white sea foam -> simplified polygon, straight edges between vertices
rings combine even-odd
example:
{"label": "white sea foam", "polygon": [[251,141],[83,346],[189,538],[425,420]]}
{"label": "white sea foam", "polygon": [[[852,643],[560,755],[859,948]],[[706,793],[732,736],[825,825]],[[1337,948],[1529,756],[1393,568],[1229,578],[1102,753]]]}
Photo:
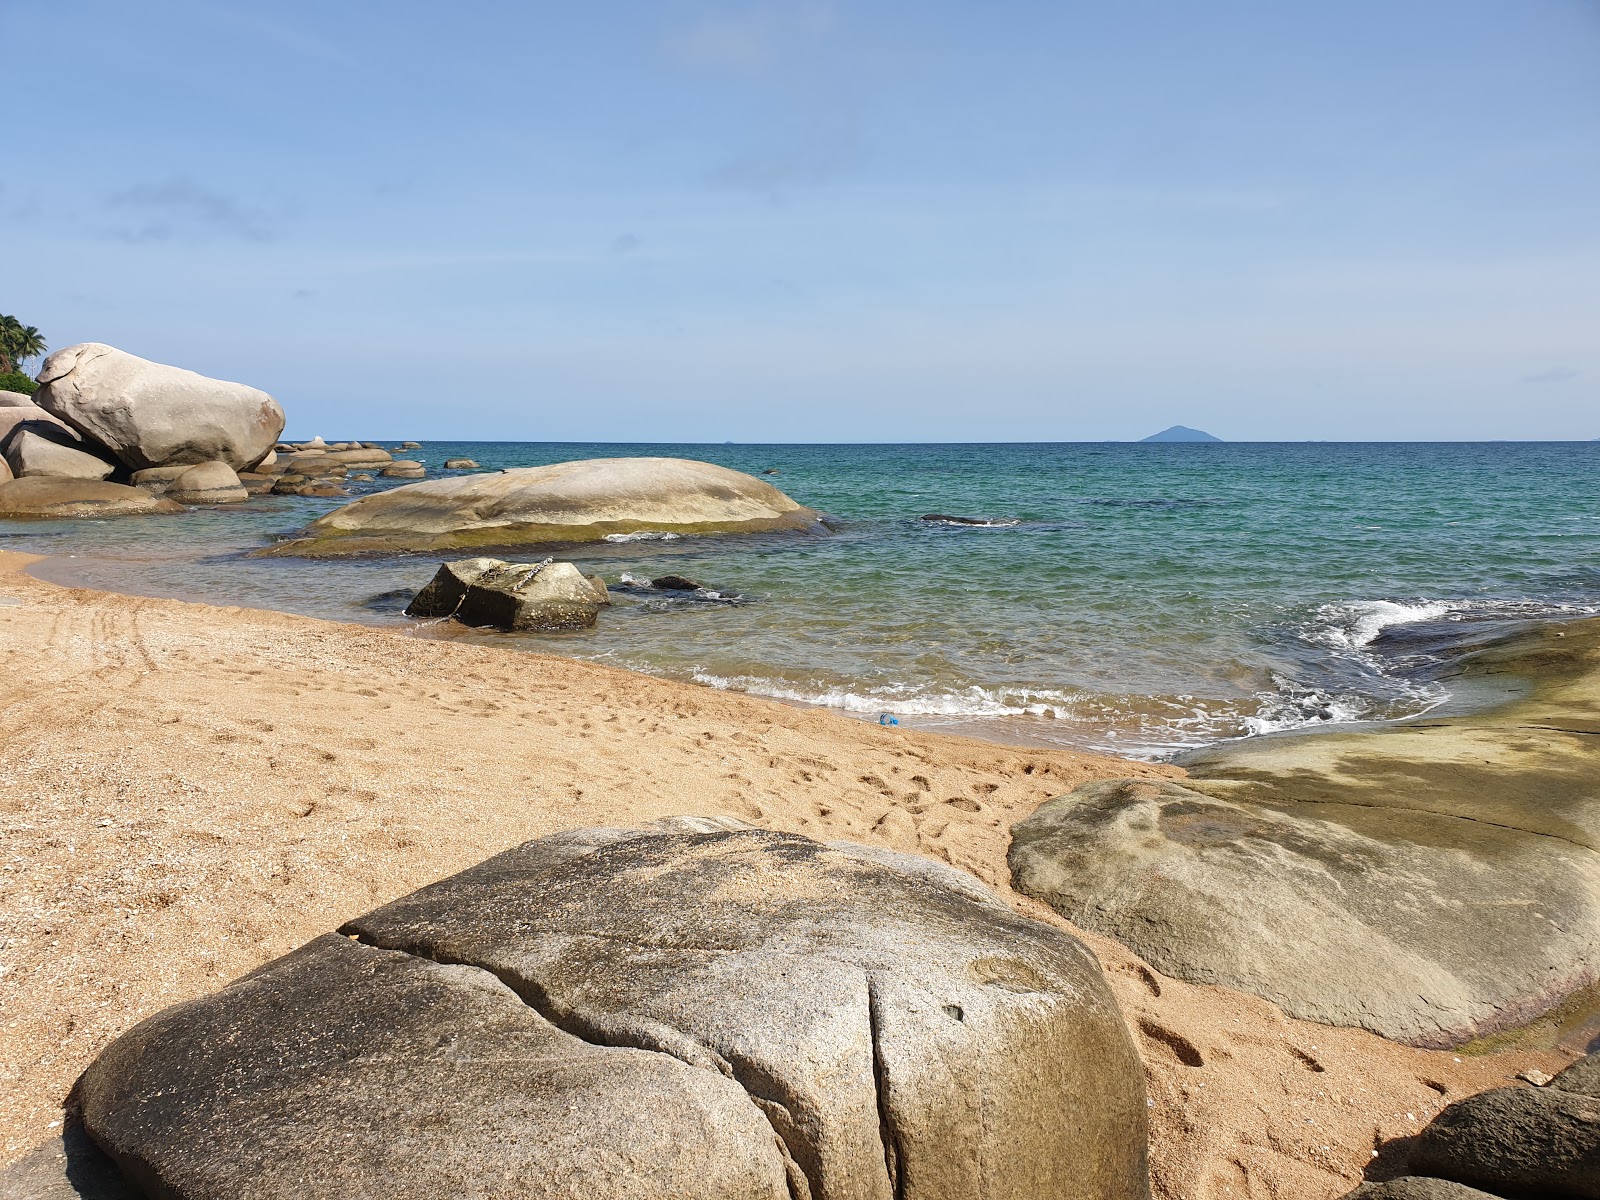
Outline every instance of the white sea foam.
{"label": "white sea foam", "polygon": [[1341,649],[1355,649],[1368,646],[1388,628],[1441,618],[1449,614],[1456,605],[1445,601],[1424,601],[1405,603],[1386,600],[1373,600],[1321,606],[1317,614],[1318,625],[1309,632],[1310,639]]}
{"label": "white sea foam", "polygon": [[703,671],[694,673],[693,680],[706,686],[858,713],[887,712],[896,715],[989,718],[1026,715],[1073,719],[1073,705],[1084,697],[1073,692],[987,689],[976,686],[954,691],[925,691],[910,685],[893,685],[856,691],[837,686],[805,689],[754,676],[726,677]]}
{"label": "white sea foam", "polygon": [[678,533],[666,531],[642,531],[633,533],[618,533],[604,536],[603,540],[609,543],[624,543],[644,541],[655,541],[676,540],[682,536]]}

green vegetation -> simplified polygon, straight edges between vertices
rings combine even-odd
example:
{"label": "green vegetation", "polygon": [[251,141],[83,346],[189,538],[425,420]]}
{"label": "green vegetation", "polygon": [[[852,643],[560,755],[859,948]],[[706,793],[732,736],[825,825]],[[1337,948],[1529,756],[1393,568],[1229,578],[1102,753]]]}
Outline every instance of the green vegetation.
{"label": "green vegetation", "polygon": [[43,356],[47,349],[46,341],[37,328],[23,324],[14,316],[0,314],[0,374],[20,373],[23,360]]}
{"label": "green vegetation", "polygon": [[14,371],[0,373],[0,391],[8,391],[22,393],[31,396],[36,392],[39,386],[35,379],[23,373]]}

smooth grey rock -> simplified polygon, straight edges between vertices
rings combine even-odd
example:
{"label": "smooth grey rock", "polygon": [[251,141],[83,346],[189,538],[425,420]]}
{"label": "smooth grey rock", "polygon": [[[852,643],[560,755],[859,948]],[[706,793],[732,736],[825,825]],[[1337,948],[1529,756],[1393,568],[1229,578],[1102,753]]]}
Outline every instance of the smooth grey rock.
{"label": "smooth grey rock", "polygon": [[426,474],[426,468],[422,463],[414,460],[399,459],[392,461],[381,469],[380,474],[386,478],[423,478]]}
{"label": "smooth grey rock", "polygon": [[163,494],[177,477],[191,468],[188,464],[148,468],[133,472],[130,477],[131,486],[139,487],[158,495]]}
{"label": "smooth grey rock", "polygon": [[284,412],[270,395],[245,385],[212,379],[180,368],[154,363],[103,344],[83,343],[58,351],[45,360],[34,402],[109,450],[133,470],[163,465],[221,460],[236,470],[255,466],[270,450],[283,428]]}
{"label": "smooth grey rock", "polygon": [[[749,533],[822,529],[819,514],[800,505],[768,483],[718,465],[681,459],[644,457],[590,460],[442,477],[365,496],[313,522],[300,539],[278,545],[270,553],[322,556],[356,553],[533,546],[655,534]],[[398,474],[393,463],[384,474]]]}
{"label": "smooth grey rock", "polygon": [[1345,1195],[1341,1200],[1500,1200],[1491,1194],[1448,1180],[1418,1176],[1408,1176],[1384,1182],[1363,1184]]}
{"label": "smooth grey rock", "polygon": [[43,518],[95,518],[115,516],[162,514],[183,512],[182,507],[163,497],[152,496],[145,490],[102,481],[36,476],[0,483],[0,517]]}
{"label": "smooth grey rock", "polygon": [[183,504],[212,504],[237,503],[246,500],[249,494],[232,468],[226,462],[212,461],[190,467],[171,481],[165,493],[168,498]]}
{"label": "smooth grey rock", "polygon": [[30,395],[23,393],[5,390],[0,390],[0,408],[13,407],[34,407],[34,402]]}
{"label": "smooth grey rock", "polygon": [[1075,938],[1017,915],[969,878],[939,863],[763,831],[651,832],[590,828],[532,842],[370,913],[214,995],[155,1015],[112,1044],[86,1071],[79,1088],[86,1127],[132,1179],[173,1200],[463,1196],[627,1200],[1145,1200],[1146,1101],[1140,1062],[1096,960]]}
{"label": "smooth grey rock", "polygon": [[5,447],[18,429],[29,430],[45,436],[51,436],[51,430],[59,431],[60,440],[74,444],[82,441],[77,431],[71,429],[51,414],[33,404],[0,407],[0,448]]}
{"label": "smooth grey rock", "polygon": [[1420,1173],[1447,1178],[1504,1195],[1530,1195],[1600,1199],[1600,1098],[1562,1089],[1516,1086],[1493,1089],[1450,1105],[1421,1132],[1409,1154],[1409,1168]]}
{"label": "smooth grey rock", "polygon": [[17,430],[7,443],[5,456],[16,478],[43,476],[73,479],[103,480],[113,473],[114,465],[82,450],[65,445],[24,426]]}
{"label": "smooth grey rock", "polygon": [[476,461],[469,458],[459,458],[455,459],[448,459],[444,464],[444,468],[448,470],[474,470],[479,469],[479,465]]}
{"label": "smooth grey rock", "polygon": [[1084,927],[1119,939],[1169,976],[1255,992],[1302,1019],[1364,1028],[1410,1044],[1443,1048],[1528,1022],[1594,982],[1600,972],[1600,797],[1596,751],[1600,725],[1600,621],[1588,619],[1516,634],[1472,654],[1459,667],[1460,686],[1512,697],[1477,713],[1428,717],[1386,728],[1247,740],[1183,758],[1189,777],[1181,782],[1098,781],[1047,803],[1013,828],[1010,862],[1015,885]]}

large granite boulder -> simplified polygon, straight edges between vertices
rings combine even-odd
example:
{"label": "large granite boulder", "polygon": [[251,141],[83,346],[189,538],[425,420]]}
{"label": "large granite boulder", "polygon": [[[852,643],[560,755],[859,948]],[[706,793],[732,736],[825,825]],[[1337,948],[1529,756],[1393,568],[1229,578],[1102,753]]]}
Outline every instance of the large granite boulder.
{"label": "large granite boulder", "polygon": [[1433,1048],[1453,1045],[1531,1020],[1597,979],[1600,958],[1600,621],[1590,620],[1528,631],[1470,655],[1452,685],[1460,696],[1498,697],[1477,712],[1429,717],[1382,729],[1248,740],[1180,759],[1191,777],[1180,784],[1130,780],[1093,783],[1047,803],[1014,828],[1010,860],[1015,885],[1080,925],[1118,938],[1168,975],[1254,992],[1299,1018],[1364,1027],[1393,1039]]}
{"label": "large granite boulder", "polygon": [[35,403],[112,452],[131,469],[220,460],[235,469],[247,469],[261,460],[272,448],[284,425],[284,412],[270,395],[245,385],[212,379],[180,368],[154,363],[102,344],[84,343],[58,351],[47,358],[39,375],[40,387]]}
{"label": "large granite boulder", "polygon": [[15,407],[32,407],[34,403],[30,394],[5,390],[0,390],[0,408]]}
{"label": "large granite boulder", "polygon": [[114,465],[82,450],[64,444],[25,426],[16,430],[6,444],[5,456],[15,477],[45,476],[75,479],[103,480],[114,472]]}
{"label": "large granite boulder", "polygon": [[434,577],[406,607],[406,615],[423,618],[453,617],[464,624],[513,631],[560,630],[593,626],[600,607],[611,603],[602,581],[598,586],[571,563],[549,561],[533,564],[510,563],[490,558],[476,558],[442,564]]}
{"label": "large granite boulder", "polygon": [[249,494],[232,468],[226,462],[212,461],[189,467],[170,481],[163,493],[169,498],[182,504],[212,504],[245,502]]}
{"label": "large granite boulder", "polygon": [[41,518],[71,518],[158,514],[182,512],[182,507],[163,497],[154,496],[142,489],[100,481],[40,476],[0,483],[0,517]]}
{"label": "large granite boulder", "polygon": [[624,458],[590,460],[434,479],[366,496],[313,522],[300,540],[282,543],[270,552],[282,554],[325,555],[380,551],[533,546],[545,543],[576,543],[642,534],[744,533],[820,529],[818,515],[763,481],[713,464],[670,458]]}
{"label": "large granite boulder", "polygon": [[1146,1198],[1146,1103],[1140,1062],[1096,960],[1070,935],[1018,916],[966,875],[923,858],[763,831],[715,829],[708,832],[577,831],[529,843],[360,918],[210,996],[153,1016],[110,1045],[81,1078],[77,1092],[87,1132],[132,1181],[169,1200],[495,1197],[630,1200],[1104,1200]]}

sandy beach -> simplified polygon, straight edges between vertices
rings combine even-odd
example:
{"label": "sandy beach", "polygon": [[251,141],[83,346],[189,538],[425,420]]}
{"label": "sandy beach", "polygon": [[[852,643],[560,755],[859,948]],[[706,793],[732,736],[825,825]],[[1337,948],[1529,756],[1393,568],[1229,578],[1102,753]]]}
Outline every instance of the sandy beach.
{"label": "sandy beach", "polygon": [[[1046,800],[1096,777],[1180,778],[1179,768],[889,728],[576,661],[263,611],[138,598],[60,587],[27,574],[31,556],[0,552],[0,654],[5,676],[0,727],[0,866],[0,1152],[9,1163],[54,1133],[71,1082],[110,1040],[159,1008],[208,992],[357,914],[532,837],[584,825],[631,826],[676,814],[728,815],[771,828],[928,854],[975,874],[1028,916],[1070,928],[1050,911],[1007,887],[1008,829]],[[1494,1053],[1416,1051],[1359,1031],[1295,1022],[1259,998],[1163,978],[1115,942],[1074,930],[1099,955],[1139,1044],[1151,1086],[1153,1187],[1159,1197],[1337,1197],[1358,1181],[1378,1142],[1417,1131],[1450,1100],[1503,1083],[1530,1066],[1553,1072],[1571,1060],[1548,1031],[1526,1034]]]}

